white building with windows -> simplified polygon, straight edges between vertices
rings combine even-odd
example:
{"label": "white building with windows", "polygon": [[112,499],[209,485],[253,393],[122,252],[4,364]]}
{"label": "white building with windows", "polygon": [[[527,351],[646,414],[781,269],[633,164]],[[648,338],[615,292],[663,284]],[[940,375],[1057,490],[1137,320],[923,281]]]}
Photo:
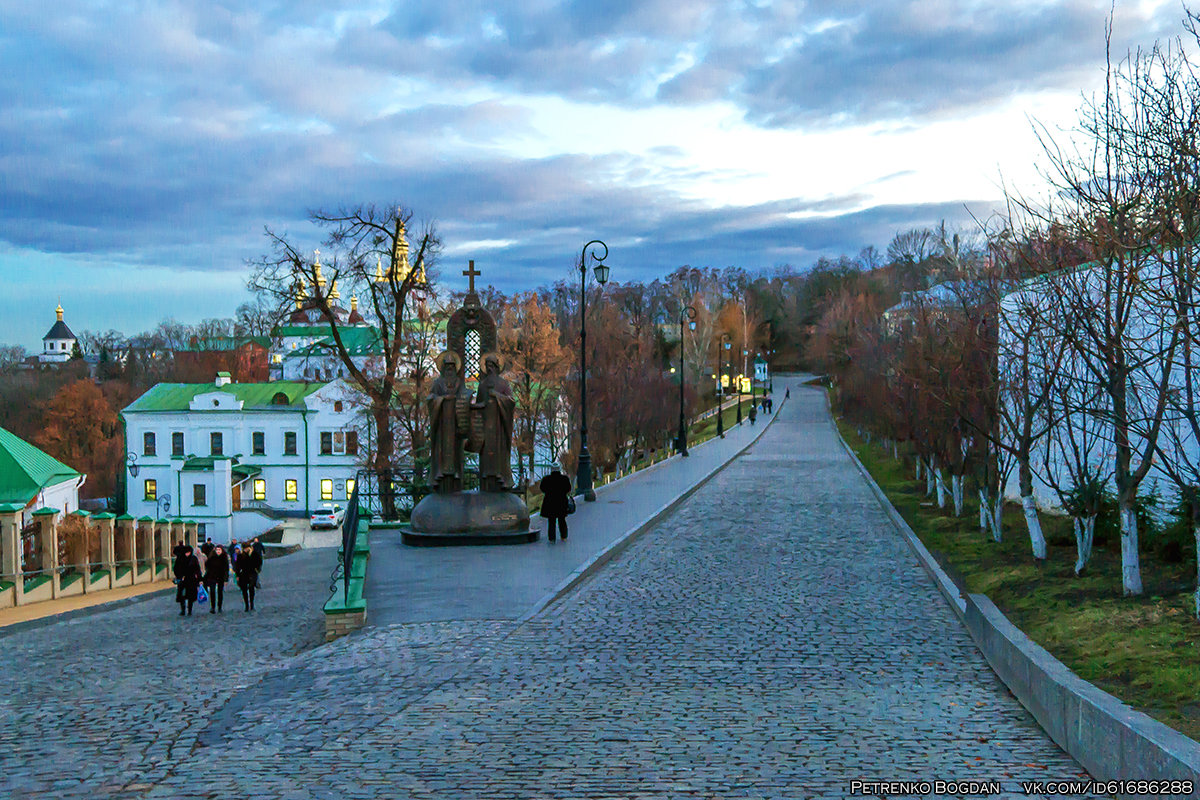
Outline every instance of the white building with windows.
{"label": "white building with windows", "polygon": [[56,309],[56,322],[43,338],[43,352],[37,356],[39,362],[45,364],[63,363],[70,360],[78,340],[64,321],[64,309],[59,305]]}
{"label": "white building with windows", "polygon": [[126,495],[127,512],[135,516],[172,517],[197,521],[202,536],[220,542],[257,536],[287,517],[307,518],[315,508],[346,504],[353,491],[355,473],[365,448],[354,393],[344,382],[314,383],[281,381],[237,384],[224,372],[211,384],[158,384],[123,410],[129,472]]}

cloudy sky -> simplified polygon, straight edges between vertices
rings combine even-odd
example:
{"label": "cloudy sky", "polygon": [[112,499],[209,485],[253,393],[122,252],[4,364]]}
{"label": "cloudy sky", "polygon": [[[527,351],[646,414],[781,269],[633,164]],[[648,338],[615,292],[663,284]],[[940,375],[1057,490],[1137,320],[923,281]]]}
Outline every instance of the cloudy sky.
{"label": "cloudy sky", "polygon": [[[304,220],[308,209],[365,201],[404,203],[439,228],[445,243],[442,272],[455,287],[468,257],[476,260],[488,281],[510,292],[567,277],[583,243],[597,237],[609,243],[613,279],[654,278],[680,265],[809,266],[816,257],[885,246],[897,230],[988,214],[1000,195],[1000,181],[1036,188],[1038,149],[1029,120],[1069,127],[1081,97],[1103,81],[1105,2],[1037,0],[653,0],[358,2],[335,0],[58,0],[53,4],[0,0],[0,274],[6,311],[0,318],[0,341],[37,348],[60,300],[72,328],[140,332],[168,315],[185,322],[231,314],[244,295],[245,261],[265,252],[264,225],[315,245],[318,236]],[[1119,51],[1181,33],[1178,2],[1119,0],[1113,37]]]}

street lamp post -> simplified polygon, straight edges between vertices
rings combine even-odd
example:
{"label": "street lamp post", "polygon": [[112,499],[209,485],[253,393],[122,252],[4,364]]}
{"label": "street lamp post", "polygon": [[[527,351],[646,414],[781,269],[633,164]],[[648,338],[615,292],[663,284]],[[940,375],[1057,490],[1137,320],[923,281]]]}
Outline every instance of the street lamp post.
{"label": "street lamp post", "polygon": [[694,331],[696,327],[697,310],[691,306],[687,306],[681,309],[679,322],[680,328],[680,376],[679,405],[679,427],[677,441],[677,449],[682,457],[688,457],[687,438],[685,414],[685,388],[684,329],[685,317],[689,324],[690,329]]}
{"label": "street lamp post", "polygon": [[603,249],[603,255],[597,256],[594,248],[590,255],[596,263],[594,269],[595,279],[602,286],[608,281],[609,267],[603,263],[609,253],[605,243],[599,240],[593,240],[585,244],[581,252],[579,267],[581,278],[581,358],[580,362],[581,410],[581,426],[580,431],[581,447],[578,461],[576,481],[576,494],[582,495],[585,501],[594,501],[596,498],[592,480],[591,459],[588,447],[587,428],[586,305],[586,286],[588,249],[595,245]]}
{"label": "street lamp post", "polygon": [[724,393],[721,381],[722,364],[720,356],[722,347],[718,346],[717,351],[716,377],[717,397],[717,433],[719,438],[724,438],[723,412],[722,406]]}
{"label": "street lamp post", "polygon": [[[739,374],[736,388],[737,394],[737,405],[736,424],[740,425],[743,421],[742,410],[742,400],[741,379],[743,375]],[[743,360],[744,362],[745,351],[743,349]]]}
{"label": "street lamp post", "polygon": [[[730,388],[736,391],[739,387],[734,387],[734,376],[732,372],[732,368],[733,364],[731,350],[732,344],[728,334],[722,334],[722,346],[726,354],[726,366],[728,370],[728,375]],[[737,421],[740,425],[741,420],[740,415],[740,401],[739,404],[739,415]]]}

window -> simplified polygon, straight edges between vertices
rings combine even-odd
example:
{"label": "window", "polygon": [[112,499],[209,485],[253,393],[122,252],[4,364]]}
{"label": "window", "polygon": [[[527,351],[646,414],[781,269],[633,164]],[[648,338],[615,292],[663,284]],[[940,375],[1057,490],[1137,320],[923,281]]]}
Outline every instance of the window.
{"label": "window", "polygon": [[257,455],[261,455],[265,454],[265,433],[260,431],[252,432],[252,454]]}
{"label": "window", "polygon": [[320,496],[321,500],[333,500],[333,479],[320,479]]}
{"label": "window", "polygon": [[193,506],[206,506],[206,486],[203,484],[193,484]]}
{"label": "window", "polygon": [[285,432],[284,437],[284,455],[297,455],[297,434],[294,432]]}
{"label": "window", "polygon": [[219,455],[223,455],[223,435],[219,432],[214,432],[210,434],[210,453],[215,456]]}
{"label": "window", "polygon": [[200,538],[205,538],[207,533],[207,523],[198,523],[198,534]]}
{"label": "window", "polygon": [[286,393],[281,391],[275,394],[272,399],[272,404],[277,405],[289,405],[290,401]]}
{"label": "window", "polygon": [[358,432],[353,430],[345,431],[345,453],[348,455],[358,455]]}
{"label": "window", "polygon": [[320,453],[323,455],[329,455],[333,454],[333,432],[320,432]]}
{"label": "window", "polygon": [[346,499],[351,500],[354,492],[355,484],[355,479],[346,479]]}
{"label": "window", "polygon": [[181,432],[172,432],[172,456],[184,456],[184,434]]}
{"label": "window", "polygon": [[266,483],[265,479],[254,479],[252,484],[253,492],[253,499],[256,501],[266,501]]}
{"label": "window", "polygon": [[292,501],[296,501],[298,497],[298,487],[296,479],[287,479],[285,482],[285,500]]}
{"label": "window", "polygon": [[333,449],[334,453],[339,454],[345,453],[345,433],[342,431],[336,431],[333,435]]}
{"label": "window", "polygon": [[143,434],[143,455],[152,456],[156,455],[156,439],[155,434],[151,432],[148,432]]}
{"label": "window", "polygon": [[153,479],[146,479],[144,482],[144,500],[149,501],[157,501],[157,482]]}
{"label": "window", "polygon": [[334,412],[343,412],[343,405],[342,401],[334,401]]}

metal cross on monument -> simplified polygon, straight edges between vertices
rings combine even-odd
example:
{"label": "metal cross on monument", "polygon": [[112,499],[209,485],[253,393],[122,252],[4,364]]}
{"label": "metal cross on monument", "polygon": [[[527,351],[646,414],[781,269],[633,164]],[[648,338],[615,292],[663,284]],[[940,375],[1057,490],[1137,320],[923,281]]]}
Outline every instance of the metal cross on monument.
{"label": "metal cross on monument", "polygon": [[475,294],[475,278],[481,274],[475,267],[473,260],[469,260],[469,266],[468,270],[464,270],[462,274],[469,278],[469,294]]}

